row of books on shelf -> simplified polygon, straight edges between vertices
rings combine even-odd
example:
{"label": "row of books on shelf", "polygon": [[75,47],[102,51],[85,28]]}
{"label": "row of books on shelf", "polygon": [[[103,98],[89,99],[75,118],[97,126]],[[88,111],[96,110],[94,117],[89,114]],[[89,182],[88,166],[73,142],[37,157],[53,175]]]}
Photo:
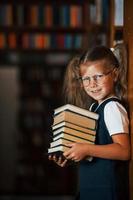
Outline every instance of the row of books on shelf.
{"label": "row of books on shelf", "polygon": [[56,48],[61,49],[65,48],[69,49],[74,48],[81,48],[82,42],[82,35],[80,34],[68,34],[70,33],[64,34],[59,34],[54,33],[52,34],[34,33],[24,33],[22,36],[22,47],[25,48],[45,48],[43,49],[54,48],[52,49]]}
{"label": "row of books on shelf", "polygon": [[17,34],[13,33],[3,34],[5,33],[0,33],[0,49],[7,48],[15,48],[20,47],[26,49],[66,49],[76,49],[81,48],[83,40],[83,38],[81,34],[53,34],[35,33],[23,33],[20,38],[18,43],[17,38]]}
{"label": "row of books on shelf", "polygon": [[55,26],[64,27],[81,27],[82,25],[82,13],[83,15],[82,6],[80,5],[62,5],[58,6],[55,2],[51,4],[42,4],[36,5],[38,4],[28,5],[18,4],[18,5],[14,7],[13,5],[9,4],[0,5],[0,26],[11,26],[15,25],[20,26],[26,25],[31,26],[35,26],[42,25],[45,27],[51,27]]}
{"label": "row of books on shelf", "polygon": [[66,105],[59,107],[54,110],[53,122],[52,129],[52,143],[51,141],[50,146],[48,149],[48,154],[57,154],[62,155],[63,152],[69,149],[69,148],[66,143],[74,142],[85,143],[94,144],[95,142],[96,135],[97,121],[99,116],[95,113],[90,111],[70,104],[66,104]]}

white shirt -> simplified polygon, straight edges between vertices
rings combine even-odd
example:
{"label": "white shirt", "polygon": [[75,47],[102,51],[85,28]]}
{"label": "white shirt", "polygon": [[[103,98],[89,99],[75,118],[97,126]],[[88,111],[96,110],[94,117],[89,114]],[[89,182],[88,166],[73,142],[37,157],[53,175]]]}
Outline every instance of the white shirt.
{"label": "white shirt", "polygon": [[114,101],[112,101],[110,102],[105,105],[104,112],[104,117],[105,123],[110,135],[112,135],[120,133],[129,133],[129,122],[127,112],[123,106],[118,102]]}

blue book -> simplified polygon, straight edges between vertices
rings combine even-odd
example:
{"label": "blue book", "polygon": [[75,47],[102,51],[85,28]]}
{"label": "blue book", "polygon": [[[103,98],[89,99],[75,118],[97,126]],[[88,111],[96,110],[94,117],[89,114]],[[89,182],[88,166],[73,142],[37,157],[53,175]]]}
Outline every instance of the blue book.
{"label": "blue book", "polygon": [[66,5],[64,5],[63,7],[62,5],[60,12],[61,26],[64,27],[69,27],[70,25],[70,6]]}

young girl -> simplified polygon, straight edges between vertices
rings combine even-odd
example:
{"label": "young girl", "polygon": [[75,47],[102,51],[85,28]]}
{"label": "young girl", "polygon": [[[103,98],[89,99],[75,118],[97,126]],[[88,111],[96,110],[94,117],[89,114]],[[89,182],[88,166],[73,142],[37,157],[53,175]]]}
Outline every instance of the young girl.
{"label": "young girl", "polygon": [[[109,48],[102,46],[98,46],[91,50],[86,52],[81,57],[77,57],[72,60],[68,66],[66,73],[64,89],[67,102],[86,108],[88,103],[89,106],[90,99],[95,101],[90,108],[90,110],[99,114],[99,119],[97,129],[95,145],[82,143],[72,143],[66,144],[71,148],[63,154],[66,158],[65,161],[60,158],[58,159],[54,156],[48,158],[53,160],[62,167],[66,165],[68,159],[70,159],[80,163],[80,167],[79,171],[80,177],[80,200],[128,200],[128,162],[130,156],[129,127],[129,123],[127,113],[124,106],[126,101],[125,96],[126,92],[125,75],[125,69],[114,54]],[[92,161],[90,162],[84,159],[89,156],[93,157]]]}

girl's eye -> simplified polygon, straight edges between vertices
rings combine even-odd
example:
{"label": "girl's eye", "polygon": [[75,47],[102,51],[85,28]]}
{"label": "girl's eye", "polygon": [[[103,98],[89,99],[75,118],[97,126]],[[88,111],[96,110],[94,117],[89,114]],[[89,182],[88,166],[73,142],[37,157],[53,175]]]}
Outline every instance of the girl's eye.
{"label": "girl's eye", "polygon": [[101,79],[103,76],[103,74],[99,75],[95,75],[94,78],[93,76],[94,80],[96,80],[96,81]]}
{"label": "girl's eye", "polygon": [[86,77],[81,79],[83,80],[81,81],[85,81],[89,80],[90,82],[90,77]]}
{"label": "girl's eye", "polygon": [[85,80],[90,80],[90,77],[86,77]]}

